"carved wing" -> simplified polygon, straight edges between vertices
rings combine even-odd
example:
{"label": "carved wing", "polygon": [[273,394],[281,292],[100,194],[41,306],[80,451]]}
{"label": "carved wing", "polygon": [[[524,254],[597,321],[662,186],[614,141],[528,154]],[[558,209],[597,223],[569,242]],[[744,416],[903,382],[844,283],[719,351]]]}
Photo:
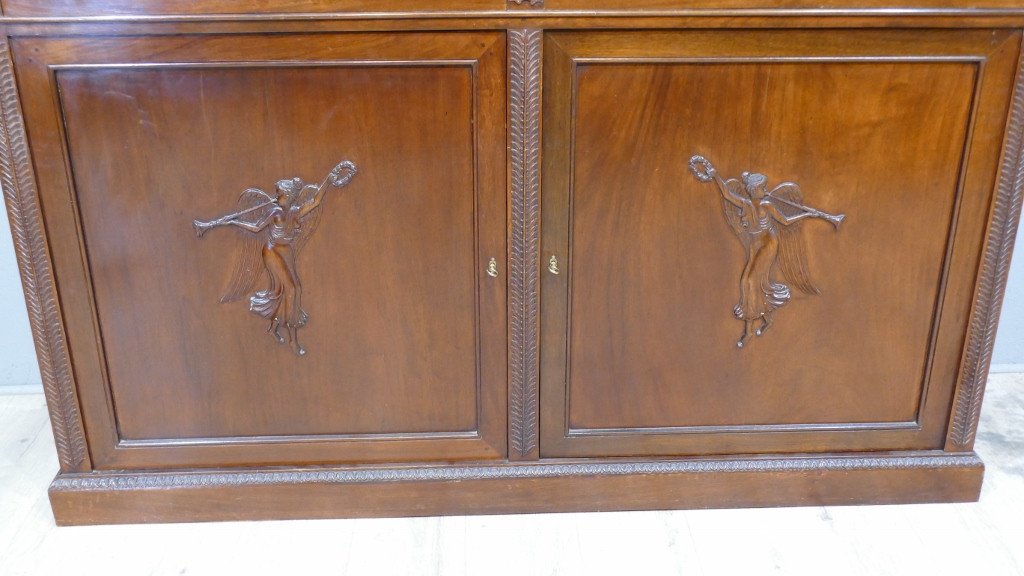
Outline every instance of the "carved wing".
{"label": "carved wing", "polygon": [[802,192],[799,186],[792,182],[784,182],[777,186],[768,193],[767,197],[779,211],[788,216],[792,216],[797,215],[806,211],[803,207],[803,199]]}
{"label": "carved wing", "polygon": [[[261,251],[266,239],[267,231],[254,234],[245,232],[236,254],[233,269],[220,301],[224,303],[240,300],[248,296],[253,290],[256,284],[263,275],[264,270]],[[241,211],[265,203],[273,198],[261,190],[254,188],[250,188],[242,192],[237,203],[237,210]],[[263,209],[257,210],[245,216],[247,221],[261,221],[274,209],[274,205],[269,205]]]}
{"label": "carved wing", "polygon": [[[811,278],[807,261],[807,253],[806,243],[800,223],[795,223],[789,226],[779,226],[780,247],[776,265],[788,284],[796,288],[805,294],[814,295],[820,294],[820,290],[815,286]],[[788,216],[796,215],[806,211],[803,207],[803,198],[801,190],[796,183],[786,182],[777,186],[768,194],[767,199],[782,213]]]}
{"label": "carved wing", "polygon": [[[721,199],[722,207],[726,220],[734,232],[741,241],[745,248],[749,245],[750,239],[749,233],[744,227],[742,223],[743,210],[723,199]],[[733,194],[741,197],[745,194],[742,189],[742,185],[737,179],[727,179],[725,184]]]}

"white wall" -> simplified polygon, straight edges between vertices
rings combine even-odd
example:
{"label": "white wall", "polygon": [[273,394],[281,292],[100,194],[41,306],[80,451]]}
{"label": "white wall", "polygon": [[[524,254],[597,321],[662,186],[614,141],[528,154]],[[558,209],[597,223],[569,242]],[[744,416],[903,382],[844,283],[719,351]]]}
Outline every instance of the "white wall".
{"label": "white wall", "polygon": [[3,320],[3,324],[0,328],[0,386],[9,387],[40,387],[40,377],[19,274],[14,254],[12,239],[9,229],[6,208],[0,211],[0,316]]}
{"label": "white wall", "polygon": [[993,356],[993,371],[1005,371],[1024,372],[1024,230],[1020,230],[1017,237],[1011,269]]}
{"label": "white wall", "polygon": [[[0,387],[5,386],[13,387],[40,386],[40,380],[31,333],[7,221],[7,216],[5,208],[0,215],[0,318],[5,319],[0,329]],[[1024,233],[1018,236],[1013,263],[993,359],[993,371],[1024,371]]]}

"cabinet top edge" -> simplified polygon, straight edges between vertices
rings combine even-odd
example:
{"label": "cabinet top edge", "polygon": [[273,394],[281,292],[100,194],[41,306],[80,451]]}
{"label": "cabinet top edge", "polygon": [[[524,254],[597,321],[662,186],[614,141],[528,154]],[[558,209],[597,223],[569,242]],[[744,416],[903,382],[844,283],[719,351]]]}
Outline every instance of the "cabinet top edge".
{"label": "cabinet top edge", "polygon": [[[341,2],[333,2],[315,10],[289,10],[282,0],[265,3],[263,7],[245,10],[248,0],[217,0],[201,7],[185,6],[186,0],[158,0],[134,4],[129,0],[84,0],[71,7],[71,0],[0,0],[0,24],[101,23],[260,22],[346,20],[444,20],[477,19],[552,22],[560,19],[675,18],[709,19],[714,18],[837,18],[848,17],[881,19],[892,18],[1024,18],[1024,0],[991,0],[980,6],[929,0],[912,0],[900,5],[886,5],[880,0],[861,0],[853,4],[840,0],[792,0],[785,6],[767,7],[752,5],[750,0],[708,0],[680,8],[675,0],[646,0],[641,3],[624,0],[600,0],[585,7],[579,0],[547,0],[543,7],[520,7],[512,1],[496,3],[492,0],[454,0],[442,10],[423,10],[421,5],[413,5],[411,0],[392,0],[393,6],[368,6],[361,0],[345,2],[354,6],[340,6]],[[325,2],[313,0],[315,9]]]}

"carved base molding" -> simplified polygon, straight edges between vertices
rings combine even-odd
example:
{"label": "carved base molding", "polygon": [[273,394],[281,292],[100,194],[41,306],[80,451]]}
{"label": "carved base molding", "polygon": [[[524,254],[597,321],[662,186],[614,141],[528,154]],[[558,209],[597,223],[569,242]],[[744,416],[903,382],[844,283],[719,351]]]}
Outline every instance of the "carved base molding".
{"label": "carved base molding", "polygon": [[729,507],[976,501],[980,493],[983,465],[975,453],[914,452],[897,454],[778,456],[708,459],[567,461],[449,466],[356,467],[127,473],[122,472],[60,473],[50,486],[50,497],[57,522],[62,525],[117,523],[351,517],[372,517]]}

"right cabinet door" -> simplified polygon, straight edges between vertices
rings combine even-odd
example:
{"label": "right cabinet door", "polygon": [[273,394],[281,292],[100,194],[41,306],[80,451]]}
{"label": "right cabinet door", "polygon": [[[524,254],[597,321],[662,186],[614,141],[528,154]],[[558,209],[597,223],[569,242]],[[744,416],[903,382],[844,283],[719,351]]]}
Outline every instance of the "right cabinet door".
{"label": "right cabinet door", "polygon": [[553,32],[544,42],[541,364],[541,453],[553,457],[936,449],[943,447],[993,194],[1020,45],[1018,32],[998,30]]}

